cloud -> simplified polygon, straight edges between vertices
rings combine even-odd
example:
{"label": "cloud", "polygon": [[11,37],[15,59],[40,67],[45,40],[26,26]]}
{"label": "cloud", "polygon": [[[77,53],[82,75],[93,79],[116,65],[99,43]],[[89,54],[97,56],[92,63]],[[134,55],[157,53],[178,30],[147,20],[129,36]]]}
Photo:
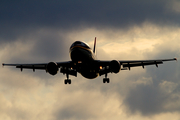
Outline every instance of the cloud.
{"label": "cloud", "polygon": [[[179,70],[175,66],[180,64],[173,62],[167,62],[162,65],[160,65],[158,69],[154,66],[149,66],[144,69],[140,68],[134,68],[130,71],[122,71],[118,74],[108,74],[112,83],[108,84],[102,84],[103,76],[91,81],[84,78],[79,74],[77,78],[71,77],[72,81],[72,85],[66,87],[63,83],[65,76],[59,74],[53,77],[43,71],[37,71],[34,73],[30,70],[24,70],[21,74],[19,70],[11,68],[7,68],[1,69],[3,75],[1,75],[1,88],[6,89],[2,94],[5,99],[5,104],[11,104],[11,110],[7,109],[6,105],[4,114],[9,117],[14,115],[17,119],[21,117],[21,110],[25,114],[22,118],[27,118],[31,116],[35,119],[39,118],[40,119],[48,118],[57,119],[85,119],[89,117],[93,119],[112,118],[112,114],[115,118],[130,119],[125,115],[136,116],[141,118],[150,116],[152,117],[169,112],[179,112],[179,106],[177,105],[179,100],[179,84],[178,80],[179,76]],[[179,28],[177,27],[172,28],[166,27],[162,28],[153,24],[145,23],[141,26],[133,26],[129,31],[104,29],[100,31],[94,28],[83,29],[76,31],[71,31],[67,32],[61,31],[44,29],[33,32],[34,36],[28,34],[14,42],[7,43],[1,49],[0,56],[5,61],[15,62],[44,61],[49,62],[49,60],[69,60],[68,55],[68,50],[71,43],[75,40],[84,40],[92,46],[95,34],[97,35],[98,57],[100,59],[146,59],[171,58],[179,54],[178,34]],[[122,46],[123,50],[119,49],[116,51],[114,46]],[[52,48],[53,54],[47,49]],[[19,109],[19,112],[14,112],[15,109]],[[7,76],[6,72],[11,74],[11,76]],[[34,104],[30,107],[29,103]],[[170,45],[174,47],[166,47]],[[12,55],[11,51],[15,51]],[[112,33],[110,37],[108,35]],[[15,94],[18,97],[14,97]],[[13,102],[14,100],[19,102]],[[118,117],[122,115],[124,117]],[[93,110],[96,108],[97,111]],[[151,43],[147,45],[146,43]]]}
{"label": "cloud", "polygon": [[104,28],[123,28],[125,29],[130,27],[133,25],[140,25],[147,21],[155,24],[168,25],[179,25],[179,14],[173,10],[178,8],[174,6],[178,1],[159,0],[143,1],[138,0],[134,1],[135,0],[127,1],[122,0],[120,1],[88,1],[33,1],[35,0],[29,1],[21,1],[19,0],[15,2],[11,1],[5,1],[1,3],[0,10],[1,17],[0,22],[1,26],[0,33],[1,39],[13,38],[18,37],[19,34],[24,33],[24,31],[28,31],[33,29],[44,28],[54,28],[67,30],[72,29],[74,30],[79,28],[90,27],[96,27],[101,29]]}
{"label": "cloud", "polygon": [[[112,2],[104,1],[78,1],[74,2],[70,1],[15,1],[4,1],[0,6],[0,12],[1,16],[0,23],[0,56],[1,62],[14,63],[37,63],[55,61],[63,61],[70,60],[68,50],[73,41],[79,40],[87,42],[92,48],[94,37],[97,37],[97,58],[103,60],[110,60],[115,59],[119,60],[148,59],[158,59],[171,58],[175,57],[179,58],[180,54],[179,47],[179,14],[178,10],[173,8],[177,1],[137,1],[116,1]],[[111,81],[111,84],[102,84],[103,75],[93,80],[87,80],[79,74],[77,78],[71,76],[72,81],[72,85],[64,85],[64,80],[66,76],[59,74],[52,76],[42,71],[31,72],[33,70],[23,70],[22,74],[20,70],[10,67],[5,67],[0,69],[0,94],[1,98],[0,103],[1,107],[0,118],[5,119],[70,119],[74,120],[79,119],[133,119],[169,119],[170,118],[179,119],[179,89],[179,70],[179,62],[166,62],[162,65],[160,65],[158,69],[154,66],[148,66],[144,69],[140,68],[132,68],[131,71],[122,71],[118,74],[107,74]]]}

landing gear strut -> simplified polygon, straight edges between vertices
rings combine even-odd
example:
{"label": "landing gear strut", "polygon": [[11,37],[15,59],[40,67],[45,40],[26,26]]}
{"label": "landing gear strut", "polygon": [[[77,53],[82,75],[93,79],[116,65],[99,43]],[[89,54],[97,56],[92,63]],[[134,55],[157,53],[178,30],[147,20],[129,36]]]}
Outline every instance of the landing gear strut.
{"label": "landing gear strut", "polygon": [[64,80],[64,84],[71,84],[71,79],[69,79],[69,75],[73,75],[73,76],[77,77],[77,71],[74,69],[66,67],[62,67],[60,71],[61,73],[66,74],[67,79]]}
{"label": "landing gear strut", "polygon": [[67,79],[65,79],[64,83],[66,84],[68,84],[66,83],[71,84],[71,79],[69,79],[69,74],[66,74]]}
{"label": "landing gear strut", "polygon": [[103,80],[103,83],[107,83],[105,82],[109,83],[110,81],[108,77],[107,79],[107,74],[106,72],[105,77]]}

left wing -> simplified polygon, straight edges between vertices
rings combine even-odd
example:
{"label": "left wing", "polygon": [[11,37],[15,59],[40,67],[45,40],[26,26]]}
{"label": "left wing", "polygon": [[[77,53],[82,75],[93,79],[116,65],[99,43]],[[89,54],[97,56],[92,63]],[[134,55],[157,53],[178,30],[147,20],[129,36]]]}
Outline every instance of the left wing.
{"label": "left wing", "polygon": [[144,66],[151,65],[156,65],[157,68],[158,66],[158,64],[164,64],[162,63],[168,61],[172,61],[176,60],[177,62],[177,58],[172,58],[174,59],[164,59],[150,60],[144,60],[130,61],[119,61],[123,67],[124,68],[128,68],[130,70],[131,67],[135,67],[142,66],[144,69]]}

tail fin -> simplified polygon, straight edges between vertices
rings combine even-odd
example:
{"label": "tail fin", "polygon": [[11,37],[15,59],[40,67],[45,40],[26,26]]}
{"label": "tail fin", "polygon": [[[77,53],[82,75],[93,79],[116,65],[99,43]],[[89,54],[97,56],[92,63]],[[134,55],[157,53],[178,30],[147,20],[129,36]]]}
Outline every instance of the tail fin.
{"label": "tail fin", "polygon": [[95,54],[96,44],[96,36],[94,42],[94,47],[93,51]]}

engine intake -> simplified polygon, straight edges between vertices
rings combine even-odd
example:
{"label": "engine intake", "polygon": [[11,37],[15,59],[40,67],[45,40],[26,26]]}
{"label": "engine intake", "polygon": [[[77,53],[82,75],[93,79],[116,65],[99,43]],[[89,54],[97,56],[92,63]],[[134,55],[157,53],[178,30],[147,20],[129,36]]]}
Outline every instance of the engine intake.
{"label": "engine intake", "polygon": [[57,63],[53,62],[49,62],[47,65],[46,69],[48,73],[52,75],[56,75],[59,69]]}
{"label": "engine intake", "polygon": [[109,67],[111,71],[111,72],[118,73],[120,71],[121,67],[121,66],[120,62],[116,60],[112,60],[110,63]]}

